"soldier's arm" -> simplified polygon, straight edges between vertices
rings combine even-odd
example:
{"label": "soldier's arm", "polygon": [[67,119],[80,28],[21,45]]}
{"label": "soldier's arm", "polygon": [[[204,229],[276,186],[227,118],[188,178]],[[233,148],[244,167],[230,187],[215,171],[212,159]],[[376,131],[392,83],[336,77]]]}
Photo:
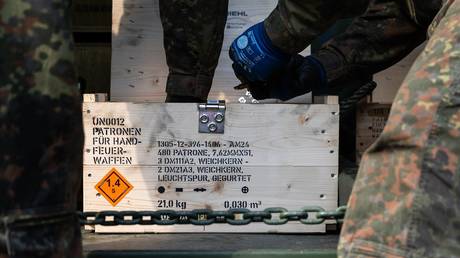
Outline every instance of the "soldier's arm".
{"label": "soldier's arm", "polygon": [[312,0],[308,1],[302,0],[279,0],[277,7],[275,9],[265,21],[265,28],[269,37],[277,47],[288,53],[298,53],[307,47],[319,35],[326,30],[339,19],[356,16],[364,12],[368,6],[369,0],[346,0],[342,1],[322,0]]}
{"label": "soldier's arm", "polygon": [[334,38],[323,46],[319,52],[315,55],[323,65],[326,70],[328,81],[333,83],[335,82],[346,81],[365,74],[373,74],[389,67],[403,58],[426,39],[426,28],[422,28],[416,25],[406,13],[398,1],[389,0],[372,1],[366,13],[360,17],[356,18],[346,32]]}
{"label": "soldier's arm", "polygon": [[[266,20],[251,27],[242,34],[232,43],[229,53],[233,62],[232,66],[235,74],[243,84],[258,82],[266,82],[274,72],[282,70],[287,64],[292,54],[297,54],[310,44],[312,40],[322,33],[336,21],[341,18],[356,15],[366,10],[369,0],[355,0],[343,1],[321,0],[279,0],[277,6]],[[317,65],[318,70],[322,70],[321,65]]]}

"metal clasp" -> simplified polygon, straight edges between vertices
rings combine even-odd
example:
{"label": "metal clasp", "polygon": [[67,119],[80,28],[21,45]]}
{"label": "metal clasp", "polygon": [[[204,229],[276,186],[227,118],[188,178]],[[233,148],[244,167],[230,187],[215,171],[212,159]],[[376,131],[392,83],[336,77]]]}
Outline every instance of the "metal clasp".
{"label": "metal clasp", "polygon": [[199,133],[207,133],[224,134],[224,125],[226,105],[224,100],[208,100],[207,103],[198,104],[199,116]]}

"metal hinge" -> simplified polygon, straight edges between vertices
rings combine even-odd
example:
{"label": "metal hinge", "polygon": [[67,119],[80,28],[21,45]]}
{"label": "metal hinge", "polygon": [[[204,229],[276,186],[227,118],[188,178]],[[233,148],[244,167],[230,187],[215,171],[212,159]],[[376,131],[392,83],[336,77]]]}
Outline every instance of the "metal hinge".
{"label": "metal hinge", "polygon": [[224,124],[226,106],[224,100],[208,100],[207,103],[198,104],[199,116],[199,133],[207,133],[224,134]]}

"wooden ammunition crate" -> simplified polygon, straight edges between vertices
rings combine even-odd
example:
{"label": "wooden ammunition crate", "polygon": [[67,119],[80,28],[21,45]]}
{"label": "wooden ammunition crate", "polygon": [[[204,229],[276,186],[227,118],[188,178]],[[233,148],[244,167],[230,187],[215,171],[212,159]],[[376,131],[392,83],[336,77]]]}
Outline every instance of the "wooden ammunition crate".
{"label": "wooden ammunition crate", "polygon": [[[165,98],[165,89],[168,71],[163,43],[163,29],[161,24],[158,0],[113,0],[112,31],[112,63],[111,86],[111,101],[134,102],[144,101],[153,102],[163,102]],[[257,102],[247,91],[239,90],[233,90],[233,86],[239,85],[239,81],[234,74],[228,52],[231,42],[253,24],[264,20],[276,6],[278,0],[230,0],[222,50],[209,97],[213,99],[224,99],[228,102],[245,103],[253,103]],[[297,103],[304,103],[311,98],[304,96],[291,101]],[[301,53],[305,56],[311,52],[309,48]]]}
{"label": "wooden ammunition crate", "polygon": [[[224,119],[224,134],[198,133],[200,113],[196,104],[132,103],[86,102],[82,105],[85,131],[84,174],[84,211],[114,210],[119,211],[140,211],[165,209],[184,210],[200,209],[227,210],[231,208],[246,208],[252,210],[263,210],[269,207],[283,207],[289,210],[299,210],[305,206],[320,206],[327,210],[336,209],[337,203],[339,108],[336,104],[301,105],[291,104],[227,104]],[[245,226],[233,226],[225,224],[215,224],[208,226],[180,225],[168,226],[95,226],[95,232],[321,232],[325,231],[326,223],[333,224],[333,220],[319,225],[304,225],[294,221],[280,226],[272,226],[256,222]]]}
{"label": "wooden ammunition crate", "polygon": [[379,137],[383,130],[386,124],[391,108],[391,104],[364,103],[358,107],[357,112],[357,120],[356,141],[357,161],[360,162],[361,158],[364,153],[375,141]]}

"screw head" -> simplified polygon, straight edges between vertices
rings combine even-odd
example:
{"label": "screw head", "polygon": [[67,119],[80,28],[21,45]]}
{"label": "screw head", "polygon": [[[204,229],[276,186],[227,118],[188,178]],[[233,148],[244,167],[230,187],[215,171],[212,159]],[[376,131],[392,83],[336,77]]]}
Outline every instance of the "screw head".
{"label": "screw head", "polygon": [[211,132],[215,132],[217,129],[217,125],[214,123],[210,123],[208,126],[209,131]]}
{"label": "screw head", "polygon": [[205,114],[204,114],[200,116],[200,122],[204,124],[208,123],[209,121],[209,117]]}
{"label": "screw head", "polygon": [[249,188],[247,186],[243,186],[241,190],[243,192],[241,193],[247,194],[249,192]]}
{"label": "screw head", "polygon": [[224,120],[224,115],[220,113],[217,113],[215,116],[215,121],[218,123],[222,123]]}

